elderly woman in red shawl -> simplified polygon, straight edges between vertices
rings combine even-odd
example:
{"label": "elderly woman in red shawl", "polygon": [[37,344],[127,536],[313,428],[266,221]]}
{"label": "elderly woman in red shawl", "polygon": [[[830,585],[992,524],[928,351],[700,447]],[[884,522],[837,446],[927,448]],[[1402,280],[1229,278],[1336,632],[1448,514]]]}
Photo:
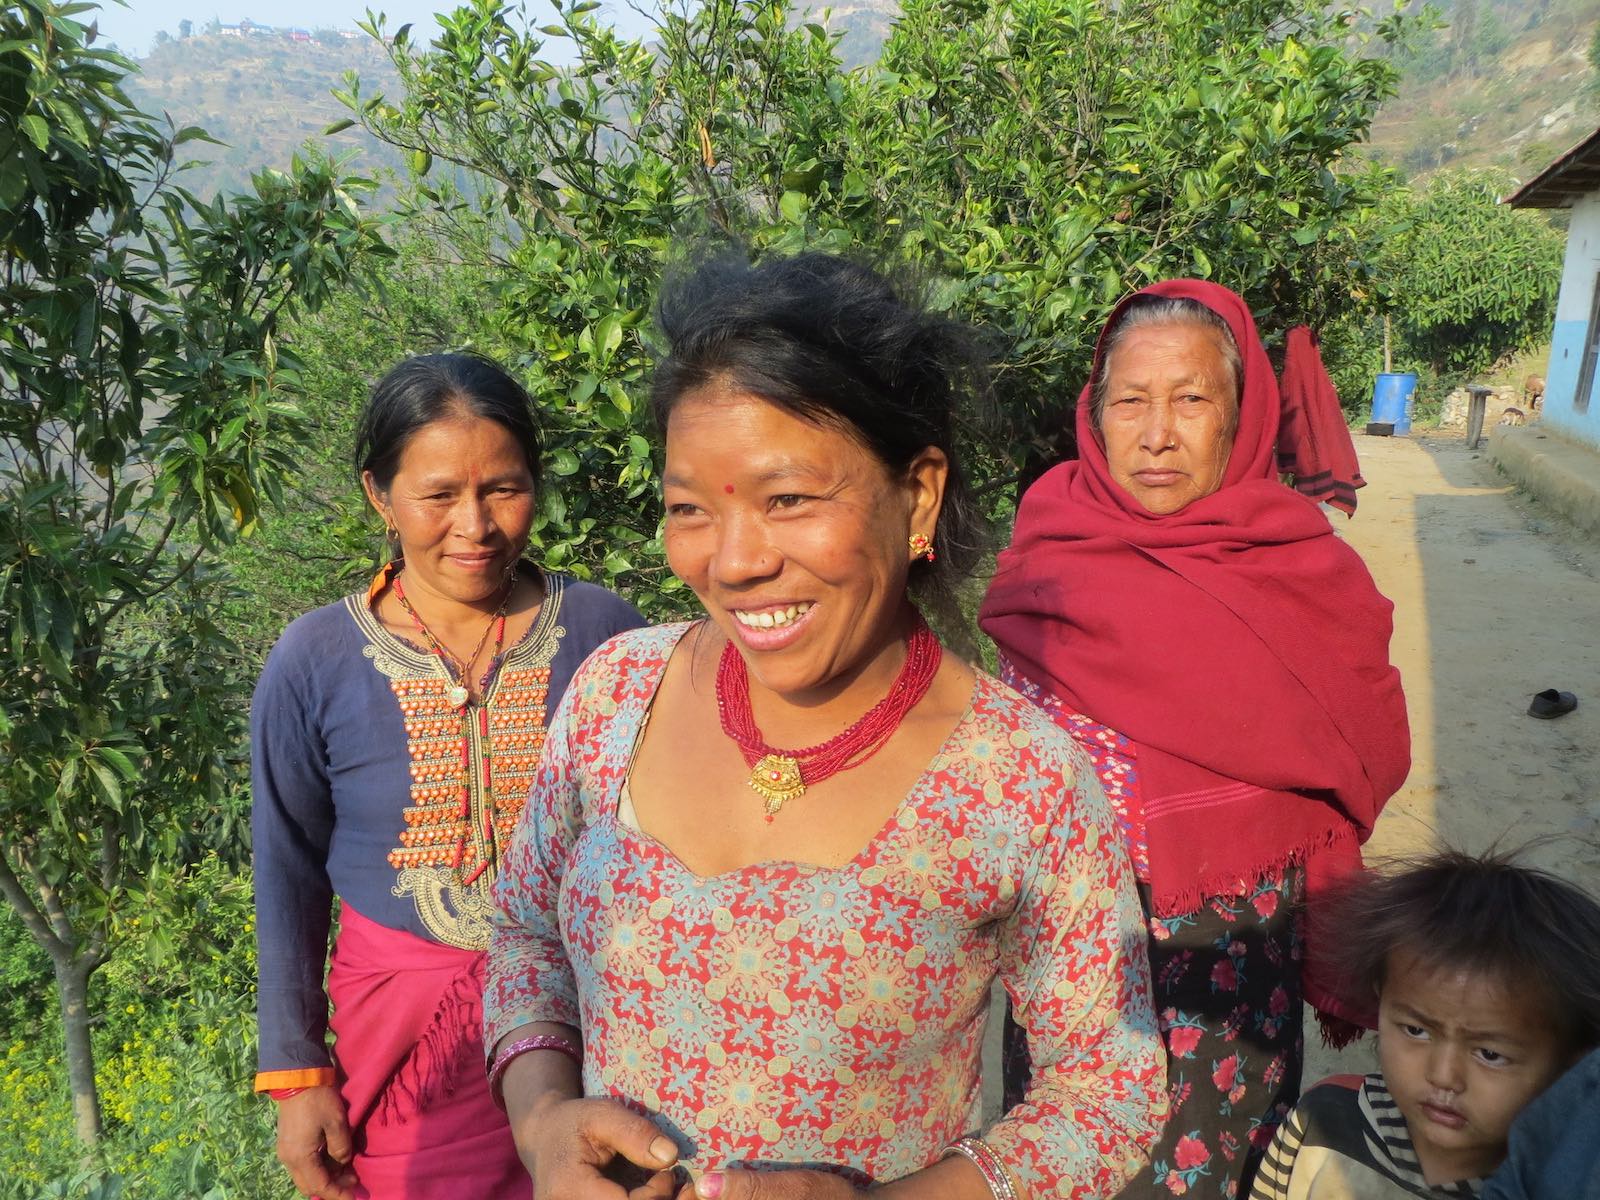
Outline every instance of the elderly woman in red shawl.
{"label": "elderly woman in red shawl", "polygon": [[[1299,1092],[1302,1003],[1309,1000],[1335,1037],[1368,1015],[1346,1009],[1319,970],[1319,947],[1303,917],[1327,885],[1360,866],[1359,846],[1409,769],[1409,737],[1400,679],[1388,656],[1392,606],[1314,501],[1279,482],[1279,441],[1286,405],[1245,301],[1222,286],[1168,280],[1120,304],[1106,325],[1076,418],[1080,459],[1053,468],[1027,492],[980,620],[1001,649],[1003,676],[1049,712],[1090,754],[1119,818],[1148,917],[1155,1003],[1168,1051],[1175,1112],[1150,1167],[1124,1195],[1244,1196],[1256,1162]],[[1315,426],[1296,407],[1304,398],[1296,385],[1287,406],[1303,440]],[[1323,372],[1296,366],[1292,378],[1324,380]],[[1347,499],[1360,478],[1351,470],[1342,481]]]}

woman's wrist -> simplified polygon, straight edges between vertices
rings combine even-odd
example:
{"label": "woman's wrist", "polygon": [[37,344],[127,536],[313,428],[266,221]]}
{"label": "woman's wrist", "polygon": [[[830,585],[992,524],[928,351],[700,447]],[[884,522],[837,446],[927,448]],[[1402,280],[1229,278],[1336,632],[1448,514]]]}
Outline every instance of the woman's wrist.
{"label": "woman's wrist", "polygon": [[515,1128],[532,1118],[536,1120],[553,1105],[581,1097],[583,1093],[578,1053],[567,1053],[556,1048],[517,1050],[518,1045],[557,1038],[576,1051],[580,1034],[576,1027],[542,1022],[524,1025],[503,1036],[494,1048],[496,1064],[506,1055],[497,1080],[499,1097]]}
{"label": "woman's wrist", "polygon": [[581,1073],[582,1051],[566,1034],[534,1033],[508,1041],[503,1040],[488,1071],[488,1084],[492,1099],[504,1110],[505,1104],[502,1093],[502,1079],[513,1064],[524,1055],[542,1052],[556,1052],[568,1058]]}
{"label": "woman's wrist", "polygon": [[[978,1167],[965,1157],[955,1153],[912,1175],[871,1188],[870,1195],[877,1200],[993,1200],[995,1193]],[[1028,1200],[1028,1193],[1018,1187],[1007,1172],[1018,1200]]]}

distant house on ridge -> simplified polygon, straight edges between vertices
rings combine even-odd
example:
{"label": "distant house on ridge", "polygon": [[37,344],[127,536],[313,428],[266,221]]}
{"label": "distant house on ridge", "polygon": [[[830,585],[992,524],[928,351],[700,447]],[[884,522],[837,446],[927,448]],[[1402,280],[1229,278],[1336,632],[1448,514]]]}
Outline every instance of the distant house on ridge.
{"label": "distant house on ridge", "polygon": [[1571,213],[1543,404],[1543,423],[1553,431],[1596,450],[1600,448],[1600,348],[1600,128],[1559,157],[1505,201],[1514,207],[1542,209],[1569,208]]}

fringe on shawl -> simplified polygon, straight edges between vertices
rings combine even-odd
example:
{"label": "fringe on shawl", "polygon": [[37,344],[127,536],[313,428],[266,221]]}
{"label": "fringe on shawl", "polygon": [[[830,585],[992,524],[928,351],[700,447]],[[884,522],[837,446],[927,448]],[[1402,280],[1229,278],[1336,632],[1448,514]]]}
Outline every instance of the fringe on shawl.
{"label": "fringe on shawl", "polygon": [[412,1051],[397,1068],[385,1086],[377,1110],[377,1119],[387,1125],[405,1125],[411,1115],[426,1110],[439,1100],[453,1096],[458,1078],[465,1078],[464,1072],[483,1067],[479,1059],[477,1033],[483,1017],[481,958],[459,973],[442,994],[436,1011]]}
{"label": "fringe on shawl", "polygon": [[1316,855],[1343,848],[1356,840],[1355,830],[1347,826],[1337,827],[1263,863],[1244,875],[1193,877],[1178,880],[1179,886],[1156,890],[1152,883],[1152,910],[1155,916],[1168,917],[1180,916],[1202,907],[1210,897],[1247,894],[1264,882],[1298,865],[1307,870],[1303,931],[1307,948],[1303,963],[1302,988],[1306,1000],[1315,1010],[1322,1038],[1327,1045],[1337,1049],[1354,1042],[1375,1025],[1375,1013],[1359,1009],[1344,996],[1323,969],[1324,955],[1317,953],[1316,944],[1324,932],[1316,928],[1308,913],[1317,900],[1311,876],[1312,862]]}
{"label": "fringe on shawl", "polygon": [[1187,914],[1203,906],[1211,897],[1247,894],[1262,883],[1296,866],[1306,866],[1314,854],[1334,849],[1355,838],[1355,831],[1347,825],[1341,828],[1336,827],[1289,850],[1274,855],[1243,873],[1197,877],[1187,876],[1158,885],[1152,882],[1152,908],[1154,915],[1169,918]]}

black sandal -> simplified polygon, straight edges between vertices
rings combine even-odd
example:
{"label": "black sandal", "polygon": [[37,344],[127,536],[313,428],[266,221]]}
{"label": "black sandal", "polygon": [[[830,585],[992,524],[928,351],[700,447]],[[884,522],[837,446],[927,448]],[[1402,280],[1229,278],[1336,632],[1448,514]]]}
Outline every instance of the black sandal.
{"label": "black sandal", "polygon": [[1571,712],[1577,707],[1577,699],[1573,693],[1560,691],[1552,688],[1535,694],[1528,710],[1529,715],[1541,719],[1553,719]]}

